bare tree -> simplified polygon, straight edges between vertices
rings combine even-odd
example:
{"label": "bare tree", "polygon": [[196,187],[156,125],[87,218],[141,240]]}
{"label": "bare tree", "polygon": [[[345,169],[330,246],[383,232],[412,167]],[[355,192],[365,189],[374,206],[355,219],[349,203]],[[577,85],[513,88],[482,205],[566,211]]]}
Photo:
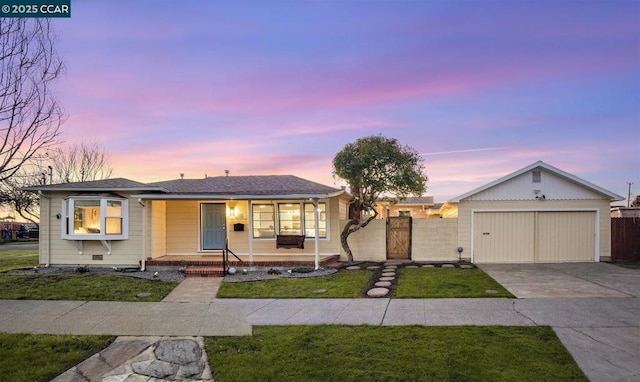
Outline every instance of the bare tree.
{"label": "bare tree", "polygon": [[53,164],[54,178],[54,183],[64,183],[89,181],[109,178],[114,170],[109,165],[109,156],[107,151],[103,146],[96,142],[83,142],[81,143],[72,145],[65,148],[60,148],[54,149],[50,155]]}
{"label": "bare tree", "polygon": [[38,224],[39,216],[39,198],[38,194],[28,191],[23,190],[22,187],[32,186],[38,184],[44,184],[45,179],[40,172],[34,173],[27,173],[28,166],[23,166],[19,171],[10,178],[0,182],[0,204],[8,207],[13,210],[24,219],[33,223]]}
{"label": "bare tree", "polygon": [[[36,223],[39,216],[38,201],[38,195],[32,192],[24,191],[23,187],[52,183],[61,183],[96,180],[109,178],[113,171],[108,162],[109,155],[105,148],[96,142],[75,144],[67,147],[59,147],[51,150],[49,160],[37,158],[33,158],[27,162],[10,178],[0,181],[0,205],[8,206],[24,219]],[[51,163],[52,179],[49,179],[48,167],[47,163]]]}
{"label": "bare tree", "polygon": [[48,19],[0,18],[0,136],[3,140],[0,144],[0,182],[15,175],[21,167],[35,157],[44,154],[48,148],[54,144],[60,132],[60,126],[64,119],[63,110],[53,96],[51,85],[63,71],[63,65],[54,47],[56,39]]}

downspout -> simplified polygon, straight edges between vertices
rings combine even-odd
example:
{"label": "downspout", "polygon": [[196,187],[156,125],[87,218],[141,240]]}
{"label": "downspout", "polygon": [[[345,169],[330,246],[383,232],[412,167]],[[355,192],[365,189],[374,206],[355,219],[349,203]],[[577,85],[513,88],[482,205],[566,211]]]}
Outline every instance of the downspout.
{"label": "downspout", "polygon": [[141,267],[141,271],[145,271],[146,267],[146,263],[147,233],[146,224],[147,216],[146,199],[144,202],[139,199],[138,202],[142,207],[142,217],[143,245],[142,252]]}
{"label": "downspout", "polygon": [[47,209],[47,250],[45,267],[47,268],[50,267],[51,249],[51,202],[50,198],[44,196],[44,195],[40,189],[38,192],[38,194],[41,199],[46,199],[48,208]]}

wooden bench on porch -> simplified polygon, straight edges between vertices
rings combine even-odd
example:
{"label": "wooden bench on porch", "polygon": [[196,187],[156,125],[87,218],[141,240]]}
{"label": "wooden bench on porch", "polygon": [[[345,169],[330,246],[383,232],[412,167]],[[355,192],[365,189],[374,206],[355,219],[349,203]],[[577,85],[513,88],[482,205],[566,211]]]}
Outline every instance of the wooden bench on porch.
{"label": "wooden bench on porch", "polygon": [[305,235],[276,235],[276,248],[285,248],[289,249],[293,248],[304,249],[304,245]]}

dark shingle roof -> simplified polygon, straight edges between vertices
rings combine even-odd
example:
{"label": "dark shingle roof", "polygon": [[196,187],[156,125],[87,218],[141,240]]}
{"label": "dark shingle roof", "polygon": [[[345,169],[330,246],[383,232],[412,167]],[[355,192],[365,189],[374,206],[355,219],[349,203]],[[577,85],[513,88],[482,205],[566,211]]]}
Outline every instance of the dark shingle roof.
{"label": "dark shingle roof", "polygon": [[313,194],[329,194],[341,191],[340,189],[330,187],[294,176],[290,175],[267,175],[265,176],[228,176],[212,177],[201,179],[181,179],[150,183],[149,185],[165,189],[172,194],[184,194],[221,195],[290,195]]}
{"label": "dark shingle roof", "polygon": [[162,191],[160,188],[147,184],[130,180],[125,178],[113,178],[111,179],[107,179],[91,181],[66,183],[34,186],[24,188],[25,190],[30,191],[104,191]]}

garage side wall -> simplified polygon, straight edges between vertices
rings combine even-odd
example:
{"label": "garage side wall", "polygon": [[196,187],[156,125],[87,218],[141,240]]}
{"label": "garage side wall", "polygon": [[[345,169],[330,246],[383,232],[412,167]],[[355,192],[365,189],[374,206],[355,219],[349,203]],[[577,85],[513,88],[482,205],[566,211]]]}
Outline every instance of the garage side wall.
{"label": "garage side wall", "polygon": [[473,227],[472,212],[487,211],[510,211],[514,212],[519,211],[585,211],[589,210],[596,211],[597,220],[596,224],[597,228],[596,247],[600,260],[605,260],[609,259],[611,255],[610,204],[608,200],[547,200],[541,201],[537,200],[499,201],[468,201],[464,200],[459,203],[458,214],[458,240],[460,245],[464,247],[463,258],[469,259],[473,250],[472,245]]}

